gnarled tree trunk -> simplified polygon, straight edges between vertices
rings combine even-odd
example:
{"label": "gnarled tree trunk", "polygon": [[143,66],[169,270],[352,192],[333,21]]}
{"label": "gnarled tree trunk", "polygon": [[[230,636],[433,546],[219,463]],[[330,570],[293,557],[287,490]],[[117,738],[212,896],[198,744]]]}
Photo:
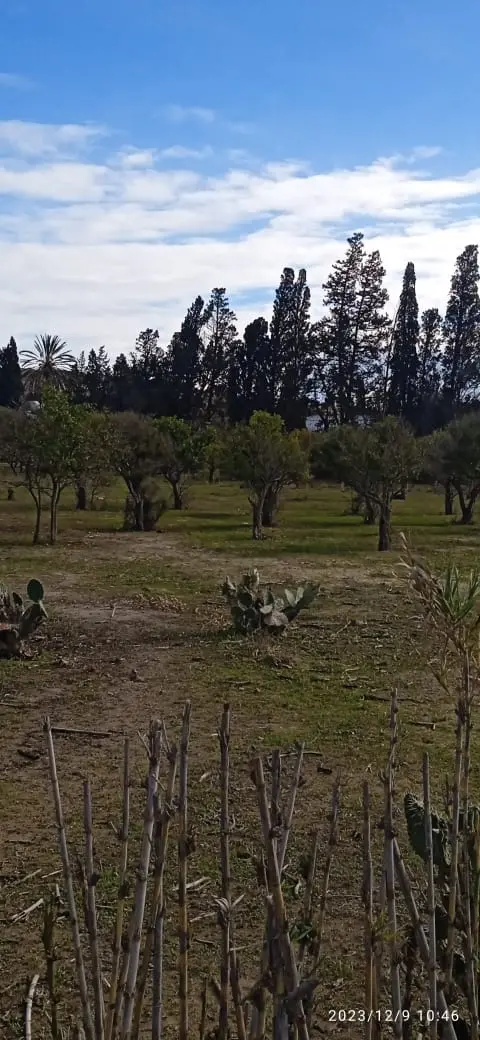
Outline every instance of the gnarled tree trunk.
{"label": "gnarled tree trunk", "polygon": [[378,551],[389,551],[391,548],[391,501],[389,497],[385,497],[382,501],[380,508],[379,523],[379,530]]}
{"label": "gnarled tree trunk", "polygon": [[266,492],[262,513],[262,526],[269,528],[275,526],[279,505],[279,492],[271,488]]}
{"label": "gnarled tree trunk", "polygon": [[85,484],[79,482],[76,487],[76,509],[83,511],[87,509],[87,489]]}
{"label": "gnarled tree trunk", "polygon": [[445,515],[453,515],[454,511],[454,491],[452,483],[449,480],[445,485],[445,490],[444,509]]}

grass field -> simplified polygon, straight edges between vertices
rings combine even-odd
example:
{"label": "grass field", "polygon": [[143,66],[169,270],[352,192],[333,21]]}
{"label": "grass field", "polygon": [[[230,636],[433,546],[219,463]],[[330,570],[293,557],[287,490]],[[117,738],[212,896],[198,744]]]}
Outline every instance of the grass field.
{"label": "grass field", "polygon": [[[302,895],[294,896],[299,857],[318,822],[325,833],[320,856],[325,854],[332,777],[341,773],[340,844],[334,861],[318,1014],[319,1029],[330,1007],[360,1007],[362,923],[359,916],[361,879],[361,785],[366,774],[374,786],[388,749],[388,701],[393,685],[398,687],[401,709],[399,757],[399,805],[404,789],[420,789],[422,749],[430,749],[438,802],[453,755],[454,707],[438,687],[426,662],[431,649],[416,602],[404,582],[397,552],[377,554],[376,532],[348,513],[350,498],[337,488],[317,487],[287,492],[277,528],[260,543],[251,542],[247,494],[233,485],[193,486],[188,510],[164,515],[157,534],[121,533],[123,489],[116,485],[106,490],[102,510],[78,514],[66,494],[59,515],[59,542],[55,547],[31,545],[33,517],[28,495],[18,491],[15,502],[0,501],[0,580],[22,593],[30,576],[43,580],[50,619],[33,643],[33,656],[27,661],[0,662],[0,1037],[22,1036],[22,1003],[28,978],[42,968],[40,912],[33,912],[26,924],[11,919],[45,893],[43,876],[59,867],[42,725],[46,713],[57,725],[113,731],[109,738],[58,736],[57,751],[69,838],[80,846],[81,783],[86,774],[92,779],[97,850],[102,870],[99,888],[102,926],[110,927],[115,896],[117,849],[110,822],[119,820],[122,733],[145,732],[151,717],[164,717],[172,735],[177,735],[184,699],[192,700],[191,817],[197,829],[197,847],[189,862],[190,877],[210,877],[206,891],[193,897],[192,988],[198,991],[205,968],[215,964],[211,921],[200,916],[211,909],[217,883],[218,804],[216,728],[224,700],[232,703],[233,807],[235,826],[232,869],[236,893],[246,892],[237,928],[244,974],[253,981],[259,965],[249,962],[249,951],[260,943],[263,908],[252,863],[260,837],[248,764],[252,751],[280,746],[287,752],[298,738],[317,754],[307,759],[289,862],[292,914],[300,909]],[[244,640],[232,635],[219,587],[227,572],[234,578],[254,564],[270,583],[307,579],[320,582],[319,598],[279,642]],[[466,570],[476,562],[480,541],[480,527],[463,528],[442,515],[442,498],[429,489],[417,489],[394,507],[394,531],[407,533],[415,550],[440,570],[452,556]],[[176,939],[172,924],[167,947],[167,990],[173,1016],[176,990]],[[69,1009],[72,967],[68,960],[60,968],[62,1003]],[[138,740],[133,795],[140,802],[145,769]],[[40,988],[34,1037],[48,1035]],[[474,733],[473,795],[479,793],[478,744]],[[174,872],[168,876],[169,918],[175,920]],[[200,784],[200,777],[211,769],[213,776]]]}

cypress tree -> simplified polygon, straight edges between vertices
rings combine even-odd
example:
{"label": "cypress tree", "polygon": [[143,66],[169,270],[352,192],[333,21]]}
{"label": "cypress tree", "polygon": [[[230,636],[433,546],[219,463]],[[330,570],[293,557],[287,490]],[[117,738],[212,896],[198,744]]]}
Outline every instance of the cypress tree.
{"label": "cypress tree", "polygon": [[7,346],[0,351],[0,406],[7,407],[17,407],[22,399],[23,393],[23,381],[18,356],[17,346],[14,338],[12,336]]}
{"label": "cypress tree", "polygon": [[418,304],[416,294],[416,278],[414,264],[409,262],[406,267],[403,280],[403,286],[400,298],[392,340],[392,351],[390,363],[390,373],[388,399],[388,408],[389,414],[403,417],[409,421],[413,420],[418,402],[418,375],[419,371],[418,346],[419,335]]}
{"label": "cypress tree", "polygon": [[453,274],[443,327],[444,343],[444,351],[442,359],[443,390],[452,418],[461,404],[467,401],[480,385],[480,300],[478,290],[479,273],[477,245],[468,245],[458,257]]}

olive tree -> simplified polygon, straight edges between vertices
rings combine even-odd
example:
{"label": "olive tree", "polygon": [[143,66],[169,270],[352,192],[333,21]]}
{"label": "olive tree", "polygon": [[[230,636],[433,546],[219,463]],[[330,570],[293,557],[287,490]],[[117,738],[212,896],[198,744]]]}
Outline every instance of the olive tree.
{"label": "olive tree", "polygon": [[226,470],[230,476],[242,482],[249,492],[249,500],[252,510],[252,537],[257,540],[262,538],[265,503],[273,497],[277,503],[282,489],[290,485],[300,483],[308,479],[308,448],[296,432],[287,433],[282,418],[259,410],[253,414],[248,424],[235,427],[232,431],[226,447]]}
{"label": "olive tree", "polygon": [[450,423],[444,430],[438,431],[428,438],[425,455],[425,468],[430,478],[446,487],[450,485],[456,494],[461,510],[460,524],[468,524],[472,522],[475,503],[480,495],[480,414],[472,413]]}
{"label": "olive tree", "polygon": [[126,527],[130,528],[130,505],[132,510],[131,525],[135,531],[142,531],[153,528],[165,506],[159,499],[156,481],[159,475],[160,443],[160,434],[155,421],[145,416],[132,412],[122,412],[111,416],[113,436],[112,462],[116,473],[124,479],[128,492],[125,515]]}
{"label": "olive tree", "polygon": [[183,419],[172,417],[156,419],[155,424],[159,434],[158,447],[158,468],[160,473],[172,488],[174,509],[179,511],[185,507],[185,495],[192,478],[202,470],[205,464],[208,441],[207,435],[200,430],[194,430],[189,422]]}
{"label": "olive tree", "polygon": [[344,426],[335,428],[323,436],[318,449],[324,473],[328,473],[351,488],[377,511],[379,529],[378,550],[383,551],[391,549],[391,530],[392,502],[405,488],[409,479],[415,476],[419,461],[419,446],[410,429],[403,421],[394,417],[388,417],[368,427]]}

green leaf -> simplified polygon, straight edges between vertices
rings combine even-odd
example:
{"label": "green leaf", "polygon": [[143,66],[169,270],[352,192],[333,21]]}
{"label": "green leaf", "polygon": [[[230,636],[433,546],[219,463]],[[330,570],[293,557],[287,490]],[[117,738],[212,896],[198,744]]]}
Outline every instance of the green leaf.
{"label": "green leaf", "polygon": [[27,594],[30,600],[35,603],[39,603],[43,600],[44,596],[44,588],[41,582],[35,579],[31,579],[27,586]]}
{"label": "green leaf", "polygon": [[269,614],[265,616],[264,622],[267,627],[277,629],[282,629],[286,627],[288,623],[288,619],[286,615],[282,612],[275,609]]}
{"label": "green leaf", "polygon": [[274,605],[273,603],[269,603],[262,606],[260,608],[260,613],[265,616],[266,615],[271,614],[274,609]]}

